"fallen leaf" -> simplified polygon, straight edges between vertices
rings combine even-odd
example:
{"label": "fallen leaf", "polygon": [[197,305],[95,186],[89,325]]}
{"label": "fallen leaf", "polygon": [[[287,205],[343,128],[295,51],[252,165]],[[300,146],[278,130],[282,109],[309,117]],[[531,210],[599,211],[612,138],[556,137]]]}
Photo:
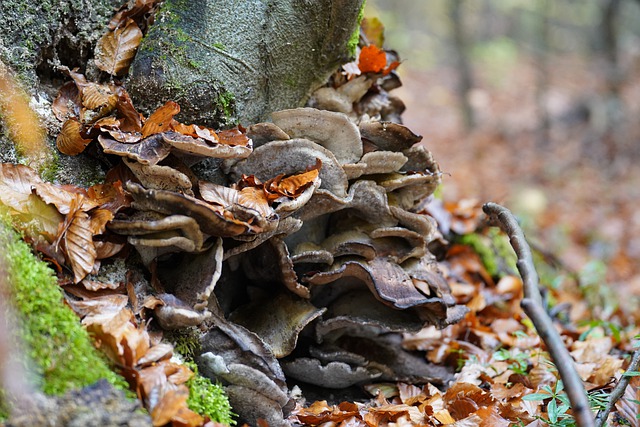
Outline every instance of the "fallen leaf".
{"label": "fallen leaf", "polygon": [[180,112],[180,108],[178,104],[172,101],[168,101],[152,113],[145,122],[142,128],[142,137],[145,138],[150,135],[167,131],[171,128],[173,117]]}
{"label": "fallen leaf", "polygon": [[62,227],[62,232],[59,237],[63,243],[62,247],[68,261],[74,273],[74,282],[78,284],[87,274],[93,270],[97,255],[95,247],[93,243],[93,234],[91,228],[91,221],[89,215],[81,209],[82,200],[80,195],[70,203],[70,211],[66,218]]}
{"label": "fallen leaf", "polygon": [[252,141],[246,135],[240,127],[236,127],[231,129],[218,132],[217,135],[221,144],[229,145],[234,146],[247,146]]}
{"label": "fallen leaf", "polygon": [[6,163],[0,163],[0,201],[5,205],[20,212],[24,212],[34,185],[43,182],[34,170],[25,165]]}
{"label": "fallen leaf", "polygon": [[79,209],[85,212],[97,207],[98,203],[83,195],[84,191],[78,192],[71,192],[53,184],[46,182],[34,184],[35,193],[46,203],[55,205],[58,210],[61,214],[68,214],[70,211],[70,206],[73,200],[78,198],[79,195],[80,205]]}
{"label": "fallen leaf", "polygon": [[68,119],[63,125],[61,131],[57,137],[56,144],[59,151],[64,154],[74,156],[83,152],[88,144],[93,140],[89,139],[86,139],[82,137],[81,133],[83,129],[83,125],[76,119]]}
{"label": "fallen leaf", "polygon": [[95,53],[95,63],[98,68],[114,76],[121,75],[127,72],[136,52],[142,38],[142,32],[136,23],[131,19],[127,19],[126,24],[124,26],[108,32],[101,37],[96,46]]}
{"label": "fallen leaf", "polygon": [[74,82],[66,82],[60,89],[56,98],[52,104],[52,109],[56,117],[61,121],[65,121],[70,118],[79,116],[81,107],[81,101],[79,89]]}

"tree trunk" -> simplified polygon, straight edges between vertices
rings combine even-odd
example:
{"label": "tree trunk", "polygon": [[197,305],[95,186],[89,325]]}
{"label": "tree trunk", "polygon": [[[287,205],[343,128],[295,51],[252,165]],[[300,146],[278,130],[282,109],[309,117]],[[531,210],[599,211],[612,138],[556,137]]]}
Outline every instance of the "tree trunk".
{"label": "tree trunk", "polygon": [[469,94],[472,88],[472,74],[467,55],[467,43],[464,29],[462,9],[465,0],[450,0],[449,5],[449,16],[454,48],[455,62],[458,73],[457,95],[464,128],[467,132],[471,131],[475,125],[475,119],[473,109],[470,103]]}

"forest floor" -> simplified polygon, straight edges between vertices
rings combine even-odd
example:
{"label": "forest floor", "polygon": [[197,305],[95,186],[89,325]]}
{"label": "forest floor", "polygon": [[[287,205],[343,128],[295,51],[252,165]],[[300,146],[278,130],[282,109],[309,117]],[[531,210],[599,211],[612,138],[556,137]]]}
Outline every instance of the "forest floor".
{"label": "forest floor", "polygon": [[[462,129],[455,94],[456,70],[420,71],[399,67],[404,86],[395,92],[405,103],[404,124],[421,135],[444,173],[442,189],[443,208],[431,205],[431,214],[442,213],[458,226],[457,234],[488,233],[480,224],[480,205],[492,201],[505,205],[517,215],[538,258],[537,268],[547,294],[548,309],[588,393],[589,405],[594,415],[613,400],[612,390],[626,368],[638,336],[640,289],[640,171],[634,164],[640,156],[638,124],[640,81],[628,79],[622,87],[618,113],[614,132],[608,132],[602,113],[612,105],[593,66],[571,58],[555,59],[545,101],[551,125],[548,139],[540,143],[536,96],[536,70],[532,62],[520,61],[493,80],[489,72],[475,76],[478,87],[470,94],[478,125],[469,133]],[[576,426],[571,407],[544,345],[520,307],[521,284],[514,272],[491,276],[480,252],[457,244],[455,234],[448,236],[453,242],[441,264],[457,301],[471,310],[461,322],[439,331],[433,327],[405,336],[404,348],[423,351],[430,362],[455,368],[456,376],[445,393],[430,385],[421,388],[401,383],[365,386],[375,398],[364,406],[346,402],[336,407],[321,401],[295,411],[296,420],[306,425],[379,426],[451,425],[456,426]],[[635,377],[608,419],[609,425],[640,425],[638,410],[640,383]],[[606,425],[602,417],[595,425]]]}
{"label": "forest floor", "polygon": [[640,169],[634,166],[640,157],[638,115],[640,111],[640,79],[628,80],[622,88],[623,117],[620,122],[617,152],[610,154],[594,123],[604,102],[602,80],[594,75],[593,67],[578,59],[557,59],[552,60],[553,71],[545,101],[551,124],[548,142],[537,144],[538,126],[535,97],[536,70],[531,62],[519,61],[497,81],[488,74],[478,76],[479,87],[471,93],[471,102],[476,113],[477,127],[469,133],[464,132],[459,119],[455,89],[456,74],[452,70],[416,71],[410,68],[400,69],[405,86],[397,91],[408,107],[404,115],[405,124],[424,136],[424,141],[445,173],[442,193],[445,201],[475,198],[480,204],[490,201],[503,203],[515,212],[523,222],[529,239],[560,258],[570,270],[579,271],[589,264],[600,263],[607,266],[606,281],[623,295],[637,300],[640,296],[640,213],[637,208],[640,197]]}

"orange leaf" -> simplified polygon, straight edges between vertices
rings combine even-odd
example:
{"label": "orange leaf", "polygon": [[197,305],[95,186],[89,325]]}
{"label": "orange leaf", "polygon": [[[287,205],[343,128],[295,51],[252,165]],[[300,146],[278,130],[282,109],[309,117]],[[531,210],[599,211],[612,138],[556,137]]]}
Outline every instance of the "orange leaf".
{"label": "orange leaf", "polygon": [[244,207],[252,209],[260,213],[264,217],[268,217],[274,214],[273,209],[269,206],[269,202],[265,193],[261,188],[253,187],[245,187],[239,193],[238,204]]}
{"label": "orange leaf", "polygon": [[109,86],[95,83],[88,83],[81,89],[82,105],[89,110],[93,110],[100,109],[101,115],[104,115],[111,111],[115,108],[119,98]]}
{"label": "orange leaf", "polygon": [[113,183],[97,184],[91,187],[87,191],[88,197],[94,201],[99,206],[103,209],[106,209],[114,213],[118,212],[121,208],[130,206],[131,200],[123,190],[121,181],[116,181]]}
{"label": "orange leaf", "polygon": [[151,114],[144,124],[142,131],[143,138],[156,133],[160,133],[169,130],[171,127],[173,117],[180,112],[180,108],[178,104],[172,101],[169,101]]}
{"label": "orange leaf", "polygon": [[101,37],[96,46],[95,53],[95,62],[97,67],[106,72],[114,76],[126,73],[135,56],[136,51],[142,38],[142,32],[138,26],[132,19],[128,19],[125,26],[108,32]]}
{"label": "orange leaf", "polygon": [[246,136],[240,128],[236,127],[231,129],[221,131],[217,133],[220,143],[222,144],[234,146],[247,146],[251,140],[251,139]]}
{"label": "orange leaf", "polygon": [[323,163],[318,158],[316,165],[303,173],[284,177],[280,175],[264,183],[264,189],[270,199],[276,199],[281,196],[292,198],[296,198],[310,186],[315,182],[319,175],[319,170]]}
{"label": "orange leaf", "polygon": [[60,133],[57,137],[56,141],[57,149],[64,154],[74,156],[83,152],[86,147],[92,140],[83,138],[81,134],[83,127],[81,123],[75,119],[68,119],[63,125]]}
{"label": "orange leaf", "polygon": [[157,404],[150,412],[152,422],[154,426],[163,426],[171,421],[175,415],[176,417],[180,411],[180,410],[187,407],[186,402],[189,396],[189,390],[186,386],[182,386],[169,390],[161,396]]}
{"label": "orange leaf", "polygon": [[114,218],[114,214],[110,210],[104,209],[97,209],[92,211],[90,216],[91,222],[91,232],[95,235],[103,234],[106,228],[106,224]]}
{"label": "orange leaf", "polygon": [[359,56],[358,65],[359,68],[362,73],[372,72],[373,73],[378,73],[383,71],[387,63],[386,53],[381,49],[374,45],[369,45],[362,48]]}

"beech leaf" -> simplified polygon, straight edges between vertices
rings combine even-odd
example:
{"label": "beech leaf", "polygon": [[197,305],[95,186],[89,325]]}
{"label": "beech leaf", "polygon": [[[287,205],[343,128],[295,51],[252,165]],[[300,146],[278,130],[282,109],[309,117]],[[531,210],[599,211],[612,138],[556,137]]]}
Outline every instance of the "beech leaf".
{"label": "beech leaf", "polygon": [[56,143],[58,150],[64,154],[74,156],[83,152],[88,144],[93,140],[89,139],[86,139],[81,136],[81,132],[83,128],[82,124],[77,119],[68,119],[63,125],[60,134],[57,136]]}
{"label": "beech leaf", "polygon": [[61,237],[64,244],[63,248],[69,263],[74,273],[74,282],[78,284],[87,274],[93,270],[97,255],[96,249],[93,242],[93,237],[91,220],[88,214],[81,210],[81,200],[79,195],[70,205],[70,212],[67,216]]}
{"label": "beech leaf", "polygon": [[162,106],[153,112],[145,122],[142,128],[142,136],[145,138],[150,135],[167,131],[171,128],[173,117],[180,112],[180,108],[178,104],[172,101],[168,101]]}
{"label": "beech leaf", "polygon": [[101,37],[96,46],[96,57],[95,62],[97,67],[110,74],[116,76],[126,73],[133,59],[142,38],[142,32],[138,26],[132,19],[128,19],[125,26],[108,32]]}
{"label": "beech leaf", "polygon": [[34,184],[42,183],[42,181],[34,170],[26,166],[17,164],[5,163],[0,163],[0,201],[1,203],[20,212],[26,212],[25,207],[31,194]]}

